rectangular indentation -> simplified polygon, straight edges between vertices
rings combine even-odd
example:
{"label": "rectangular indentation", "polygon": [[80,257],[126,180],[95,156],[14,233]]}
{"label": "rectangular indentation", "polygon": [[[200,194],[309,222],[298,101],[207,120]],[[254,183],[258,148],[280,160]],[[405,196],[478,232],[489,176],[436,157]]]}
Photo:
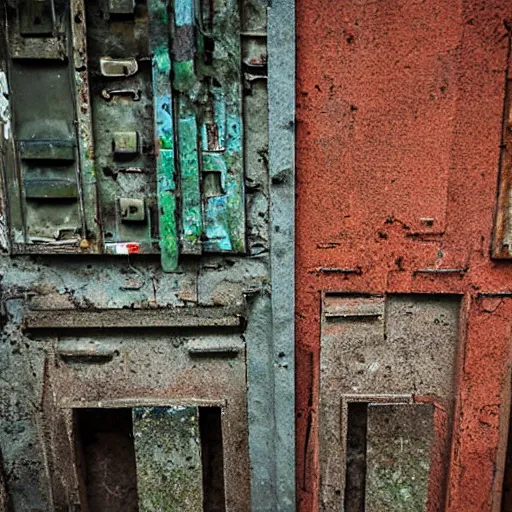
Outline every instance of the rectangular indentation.
{"label": "rectangular indentation", "polygon": [[199,424],[201,439],[201,446],[203,477],[203,512],[226,512],[225,498],[223,445],[222,430],[221,407],[199,407]]}
{"label": "rectangular indentation", "polygon": [[64,179],[52,179],[50,180],[24,180],[25,197],[28,199],[37,200],[63,200],[76,199],[78,196],[78,189],[76,181]]}
{"label": "rectangular indentation", "polygon": [[194,339],[188,340],[186,346],[190,355],[200,356],[201,355],[235,355],[244,350],[244,345],[243,340],[230,338]]}
{"label": "rectangular indentation", "polygon": [[57,352],[61,359],[68,361],[87,362],[103,362],[111,360],[115,354],[115,350],[109,345],[93,339],[60,339],[57,346]]}
{"label": "rectangular indentation", "polygon": [[369,404],[367,422],[366,473],[365,512],[425,512],[427,503],[431,458],[431,452],[434,441],[433,404]]}
{"label": "rectangular indentation", "polygon": [[26,0],[21,2],[19,7],[20,25],[20,33],[24,36],[33,36],[52,35],[54,28],[54,11],[53,0]]}
{"label": "rectangular indentation", "polygon": [[368,403],[364,402],[353,402],[348,404],[347,434],[346,470],[344,512],[365,512],[366,461],[366,445],[368,410]]}
{"label": "rectangular indentation", "polygon": [[70,162],[75,160],[75,145],[73,141],[69,140],[45,139],[39,139],[37,140],[21,140],[19,143],[20,156],[22,160],[53,161],[61,161]]}
{"label": "rectangular indentation", "polygon": [[326,318],[334,318],[338,317],[345,318],[372,317],[382,317],[384,314],[385,302],[384,297],[357,297],[343,296],[327,295],[324,299],[324,303],[323,310]]}

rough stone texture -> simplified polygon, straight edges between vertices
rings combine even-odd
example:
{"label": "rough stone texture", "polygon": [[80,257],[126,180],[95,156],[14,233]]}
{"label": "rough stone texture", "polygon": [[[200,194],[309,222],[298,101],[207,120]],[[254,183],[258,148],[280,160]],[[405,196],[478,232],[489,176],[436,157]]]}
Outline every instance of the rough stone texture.
{"label": "rough stone texture", "polygon": [[197,408],[178,407],[172,408],[152,407],[150,408],[134,408],[133,413],[133,428],[137,473],[137,484],[140,512],[153,512],[157,510],[161,512],[197,512],[203,508],[202,476],[198,412]]}
{"label": "rough stone texture", "polygon": [[[77,408],[107,408],[188,407],[213,406],[222,407],[222,428],[224,440],[225,499],[228,511],[244,512],[250,504],[249,455],[247,437],[246,391],[246,361],[244,351],[219,355],[213,354],[196,355],[188,353],[188,342],[214,345],[218,342],[227,345],[240,345],[240,334],[208,334],[188,331],[174,332],[146,328],[141,330],[106,329],[56,335],[52,333],[36,335],[27,350],[28,356],[40,346],[45,357],[40,363],[44,376],[44,395],[42,401],[41,416],[44,420],[47,463],[50,469],[52,496],[55,509],[78,498],[80,483],[73,474],[73,439],[66,427],[66,418],[71,410]],[[73,340],[79,343],[85,338],[93,340],[112,355],[109,359],[102,361],[81,357],[63,358],[58,355],[58,344],[64,342],[69,346]],[[153,452],[148,452],[143,463],[145,475]],[[168,423],[168,441],[177,442]],[[137,460],[143,455],[138,451]],[[154,466],[161,464],[157,459]]]}
{"label": "rough stone texture", "polygon": [[434,440],[433,405],[392,405],[370,404],[368,407],[366,473],[366,487],[365,512],[424,512],[427,503],[431,450]]}
{"label": "rough stone texture", "polygon": [[[327,297],[327,313],[341,315],[325,317],[322,326],[320,373],[320,450],[322,510],[337,510],[335,504],[341,502],[339,495],[345,496],[344,477],[346,461],[346,420],[343,402],[349,400],[365,400],[372,402],[372,395],[381,396],[381,401],[394,401],[401,397],[409,397],[408,401],[419,400],[431,402],[441,407],[445,412],[449,426],[453,419],[459,309],[459,298],[450,296],[436,297],[421,295],[389,296],[384,300],[373,297]],[[432,485],[440,497],[444,496],[447,459],[446,455],[432,464],[434,471],[439,471],[442,482]],[[451,428],[435,439],[443,454],[447,453]],[[429,477],[422,485],[429,486]]]}
{"label": "rough stone texture", "polygon": [[[461,294],[462,301],[459,336],[460,372],[456,376],[456,409],[445,509],[433,493],[427,510],[482,512],[499,511],[504,442],[508,420],[503,405],[509,402],[512,300],[498,293],[512,291],[512,269],[509,263],[491,261],[490,252],[497,190],[505,80],[510,39],[511,2],[504,0],[357,2],[301,1],[297,1],[297,282],[297,418],[297,475],[298,511],[309,512],[319,507],[318,389],[321,321],[320,300],[321,292]],[[455,273],[417,273],[422,269],[460,269]],[[337,273],[318,270],[327,268],[341,269]],[[359,270],[348,275],[342,269]],[[436,434],[443,423],[436,423]]]}

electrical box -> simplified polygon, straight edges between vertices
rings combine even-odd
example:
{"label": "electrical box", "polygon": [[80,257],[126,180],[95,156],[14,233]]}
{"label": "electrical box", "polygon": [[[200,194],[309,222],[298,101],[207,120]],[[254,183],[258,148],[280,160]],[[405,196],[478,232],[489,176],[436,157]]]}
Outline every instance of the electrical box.
{"label": "electrical box", "polygon": [[175,270],[180,254],[199,255],[205,252],[242,254],[246,251],[243,148],[240,10],[237,0],[216,3],[190,0],[105,1],[101,0],[31,0],[7,3],[2,19],[4,71],[0,73],[0,112],[3,179],[9,220],[12,253],[160,253],[164,270]]}

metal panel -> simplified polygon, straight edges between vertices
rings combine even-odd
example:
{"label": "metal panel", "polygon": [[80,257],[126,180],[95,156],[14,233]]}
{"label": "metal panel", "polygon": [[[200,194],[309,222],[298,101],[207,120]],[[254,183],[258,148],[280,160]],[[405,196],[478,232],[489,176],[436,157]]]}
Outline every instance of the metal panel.
{"label": "metal panel", "polygon": [[150,45],[152,56],[152,65],[154,108],[155,151],[157,156],[156,166],[159,221],[159,239],[162,267],[165,271],[171,271],[176,269],[178,262],[178,249],[176,215],[176,192],[175,175],[173,112],[170,77],[171,68],[168,39],[169,35],[168,0],[153,0],[148,4],[150,20]]}
{"label": "metal panel", "polygon": [[[245,252],[245,216],[241,96],[240,6],[236,0],[211,4],[205,1],[175,0],[174,5],[173,62],[176,122],[178,143],[177,152],[180,169],[182,202],[181,209],[181,244],[183,253],[198,254],[203,250],[207,252]],[[200,182],[202,182],[202,205],[200,193]]]}
{"label": "metal panel", "polygon": [[133,410],[133,430],[136,458],[138,495],[140,512],[173,512],[179,510],[185,512],[196,512],[203,509],[202,473],[198,410],[191,407],[176,407],[172,408],[158,407],[138,407]]}
{"label": "metal panel", "polygon": [[200,187],[199,139],[198,126],[195,106],[198,101],[202,86],[199,78],[196,73],[196,59],[203,57],[198,55],[200,34],[196,26],[196,21],[200,13],[195,13],[195,6],[199,4],[193,0],[179,0],[175,2],[173,53],[173,65],[174,77],[173,86],[176,91],[175,106],[178,141],[177,153],[179,164],[181,184],[181,249],[184,254],[198,254],[202,253],[201,246],[202,223],[201,214]]}
{"label": "metal panel", "polygon": [[[156,173],[158,148],[152,149],[158,141],[153,141],[153,97],[151,63],[148,59],[150,51],[148,9],[145,4],[138,3],[132,16],[109,16],[104,13],[105,4],[99,0],[85,1],[87,29],[87,52],[89,76],[89,89],[83,92],[89,95],[92,106],[92,122],[94,134],[94,161],[97,171],[101,221],[106,252],[119,253],[126,243],[134,244],[133,252],[144,253],[158,252],[158,227],[157,180]],[[125,222],[120,201],[123,197],[145,202],[142,218],[135,222]],[[105,71],[105,62],[130,61],[121,77],[118,73]],[[158,111],[158,100],[156,99],[154,112]]]}
{"label": "metal panel", "polygon": [[[74,0],[71,7],[65,3],[45,2],[25,2],[17,9],[6,5],[7,47],[10,56],[7,76],[11,93],[9,97],[13,132],[6,135],[4,143],[6,159],[4,170],[8,200],[12,247],[15,252],[96,252],[97,227],[94,214],[96,201],[94,183],[90,172],[83,178],[81,166],[83,162],[82,121],[85,115],[79,107],[80,115],[77,121],[77,104],[73,93],[78,71],[81,67],[79,54],[80,28],[74,26],[72,35],[70,19],[79,2]],[[36,83],[38,94],[33,90]],[[91,213],[86,212],[85,203]]]}

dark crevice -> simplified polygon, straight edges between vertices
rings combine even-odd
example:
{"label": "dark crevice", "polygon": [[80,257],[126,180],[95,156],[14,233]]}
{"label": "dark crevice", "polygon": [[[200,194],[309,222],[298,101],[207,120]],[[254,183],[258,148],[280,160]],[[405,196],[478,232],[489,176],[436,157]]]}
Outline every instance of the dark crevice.
{"label": "dark crevice", "polygon": [[226,512],[225,503],[223,447],[221,417],[221,409],[218,407],[203,407],[199,409],[199,422],[201,441],[202,462],[203,474],[203,512]]}
{"label": "dark crevice", "polygon": [[347,445],[346,478],[344,504],[344,508],[345,512],[364,512],[365,508],[366,464],[366,448],[368,405],[365,401],[360,403],[349,403],[348,408]]}

